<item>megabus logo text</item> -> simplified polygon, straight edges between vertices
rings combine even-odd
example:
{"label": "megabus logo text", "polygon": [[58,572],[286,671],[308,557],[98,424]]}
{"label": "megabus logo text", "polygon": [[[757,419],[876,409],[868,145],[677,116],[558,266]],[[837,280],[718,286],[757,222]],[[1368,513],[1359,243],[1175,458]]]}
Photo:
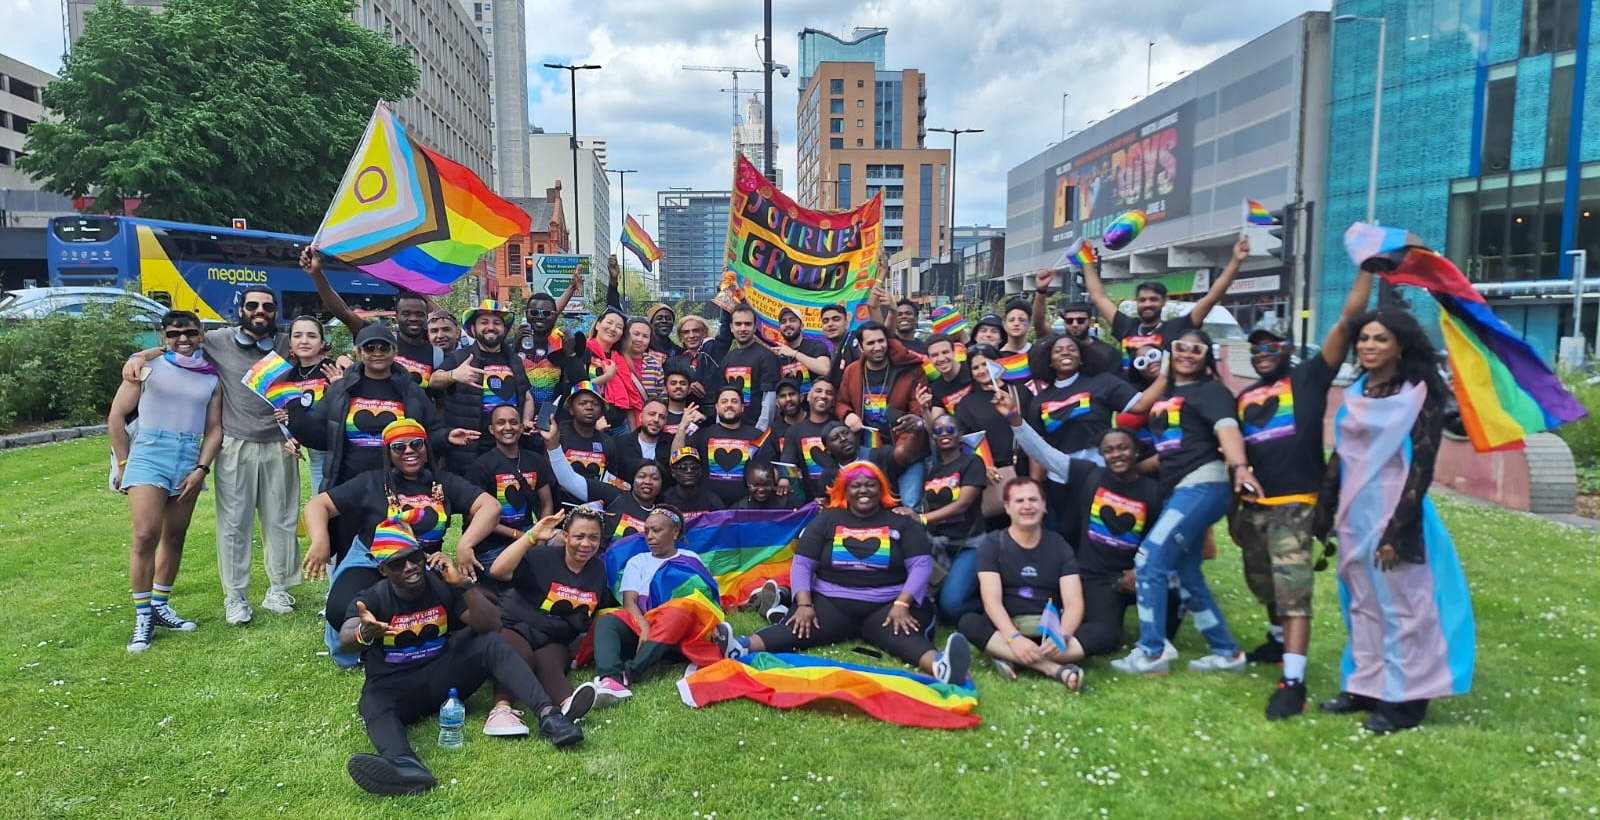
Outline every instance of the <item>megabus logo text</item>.
{"label": "megabus logo text", "polygon": [[268,280],[268,272],[264,269],[232,268],[222,268],[212,267],[207,269],[207,279],[225,282],[232,284],[266,284]]}

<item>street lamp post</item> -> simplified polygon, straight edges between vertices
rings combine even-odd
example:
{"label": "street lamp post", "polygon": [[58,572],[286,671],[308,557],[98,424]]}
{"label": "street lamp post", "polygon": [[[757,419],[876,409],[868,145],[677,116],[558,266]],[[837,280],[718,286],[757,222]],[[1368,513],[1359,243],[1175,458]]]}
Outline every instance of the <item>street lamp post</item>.
{"label": "street lamp post", "polygon": [[543,63],[544,67],[569,71],[569,89],[571,96],[571,124],[572,132],[570,142],[573,176],[572,183],[573,223],[574,249],[578,255],[583,255],[581,245],[581,221],[578,216],[579,204],[578,198],[579,192],[579,162],[578,157],[579,143],[576,111],[576,73],[581,70],[598,70],[602,66],[593,64],[574,65],[554,63]]}
{"label": "street lamp post", "polygon": [[957,148],[959,136],[966,133],[982,133],[984,129],[964,129],[930,128],[929,131],[951,134],[952,140],[952,153],[950,175],[950,199],[948,220],[945,233],[944,254],[948,257],[953,257],[953,236],[955,213],[955,191]]}
{"label": "street lamp post", "polygon": [[[1378,27],[1378,38],[1375,71],[1373,111],[1371,126],[1366,213],[1366,221],[1370,224],[1377,224],[1376,213],[1377,184],[1380,143],[1387,21],[1386,17],[1369,17],[1346,14],[1333,17],[1334,23],[1376,23]],[[1393,303],[1395,297],[1393,286],[1385,279],[1380,284],[1380,305]]]}
{"label": "street lamp post", "polygon": [[[624,218],[622,226],[625,232],[628,215],[626,208],[625,175],[638,172],[633,169],[624,170],[608,170],[608,173],[618,174],[619,180],[619,193],[621,212]],[[626,281],[625,277],[618,283],[619,289],[619,294],[624,300],[626,297]]]}
{"label": "street lamp post", "polygon": [[1067,135],[1066,130],[1067,104],[1069,93],[1063,91],[1062,98],[1061,131],[1061,141],[1065,141]]}

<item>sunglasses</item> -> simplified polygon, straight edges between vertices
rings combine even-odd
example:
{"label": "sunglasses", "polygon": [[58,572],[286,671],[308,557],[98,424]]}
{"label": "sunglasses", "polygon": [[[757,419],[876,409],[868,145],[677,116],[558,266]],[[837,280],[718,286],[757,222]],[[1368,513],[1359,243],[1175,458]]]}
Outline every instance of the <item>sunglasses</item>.
{"label": "sunglasses", "polygon": [[1266,342],[1268,343],[1253,344],[1249,347],[1251,355],[1277,355],[1284,351],[1288,346],[1288,342]]}
{"label": "sunglasses", "polygon": [[424,439],[419,438],[393,442],[388,445],[390,452],[397,454],[401,454],[414,451],[421,452],[425,450],[426,443]]}
{"label": "sunglasses", "polygon": [[168,330],[164,332],[165,338],[171,340],[182,338],[193,339],[198,338],[203,334],[200,329],[192,329]]}
{"label": "sunglasses", "polygon": [[386,353],[394,350],[394,346],[386,342],[380,341],[369,341],[361,346],[361,351],[372,354]]}
{"label": "sunglasses", "polygon": [[1172,343],[1173,352],[1178,352],[1192,354],[1204,354],[1208,349],[1208,344],[1193,342],[1176,341]]}
{"label": "sunglasses", "polygon": [[420,551],[411,553],[401,557],[390,559],[384,563],[388,567],[397,569],[413,564],[425,564],[427,559],[426,555]]}
{"label": "sunglasses", "polygon": [[1090,320],[1088,317],[1064,317],[1063,319],[1064,323],[1069,325],[1082,324],[1088,324]]}
{"label": "sunglasses", "polygon": [[242,306],[247,311],[253,312],[260,311],[272,313],[277,311],[277,303],[271,302],[245,301]]}
{"label": "sunglasses", "polygon": [[684,472],[697,470],[700,466],[698,462],[692,461],[684,461],[671,465],[672,472]]}
{"label": "sunglasses", "polygon": [[534,319],[545,319],[553,317],[556,311],[545,309],[528,309],[527,316]]}
{"label": "sunglasses", "polygon": [[937,426],[932,428],[932,433],[936,436],[949,435],[953,435],[959,432],[958,428],[954,426]]}

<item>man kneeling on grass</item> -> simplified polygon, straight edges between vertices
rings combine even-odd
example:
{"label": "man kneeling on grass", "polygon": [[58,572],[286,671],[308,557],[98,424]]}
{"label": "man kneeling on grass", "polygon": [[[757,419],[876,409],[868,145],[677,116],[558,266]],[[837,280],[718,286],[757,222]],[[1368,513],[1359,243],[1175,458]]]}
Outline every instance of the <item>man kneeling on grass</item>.
{"label": "man kneeling on grass", "polygon": [[[539,736],[560,748],[581,742],[583,733],[554,706],[528,666],[500,639],[500,613],[480,589],[471,585],[445,554],[423,554],[408,523],[393,517],[376,526],[371,550],[383,579],[359,593],[349,606],[340,633],[341,651],[363,653],[366,676],[358,708],[378,754],[355,754],[347,762],[347,770],[358,785],[372,794],[391,795],[419,793],[433,788],[437,781],[417,757],[407,738],[405,726],[437,710],[454,688],[464,701],[490,677],[539,715]],[[500,708],[511,713],[501,717],[520,723],[507,705]]]}

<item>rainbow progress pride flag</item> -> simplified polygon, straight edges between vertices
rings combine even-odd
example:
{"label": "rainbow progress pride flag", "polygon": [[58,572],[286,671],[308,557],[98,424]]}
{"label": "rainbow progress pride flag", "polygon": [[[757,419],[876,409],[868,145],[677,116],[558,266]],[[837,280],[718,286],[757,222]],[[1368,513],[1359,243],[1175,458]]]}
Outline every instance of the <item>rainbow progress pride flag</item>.
{"label": "rainbow progress pride flag", "polygon": [[622,245],[637,257],[646,271],[653,271],[653,264],[663,259],[663,253],[647,232],[637,222],[630,214],[625,219],[624,229],[621,238]]}
{"label": "rainbow progress pride flag", "polygon": [[1458,268],[1445,257],[1423,246],[1419,238],[1404,230],[1356,222],[1345,233],[1346,250],[1357,265],[1370,266],[1376,258],[1388,261],[1372,266],[1391,269],[1379,273],[1394,284],[1425,288],[1441,306],[1440,323],[1450,361],[1453,387],[1469,439],[1478,452],[1522,447],[1525,436],[1583,418],[1587,411],[1565,388],[1541,356],[1494,313]]}
{"label": "rainbow progress pride flag", "polygon": [[968,330],[968,323],[954,306],[942,305],[934,308],[930,316],[932,332],[936,334],[954,335]]}
{"label": "rainbow progress pride flag", "polygon": [[966,729],[978,725],[976,689],[970,681],[960,686],[942,683],[932,677],[908,671],[878,668],[798,654],[753,653],[737,660],[722,660],[690,671],[677,683],[681,699],[696,709],[741,697],[783,710],[812,705],[844,704],[885,722],[913,728],[942,729]]}
{"label": "rainbow progress pride flag", "polygon": [[[732,608],[744,604],[768,579],[787,587],[794,547],[800,532],[818,511],[815,503],[792,511],[758,510],[724,510],[697,515],[689,522],[681,548],[698,554],[712,577],[722,608]],[[648,550],[642,535],[635,534],[615,541],[603,556],[611,584],[614,588],[629,557]]]}
{"label": "rainbow progress pride flag", "polygon": [[962,435],[961,439],[964,452],[970,453],[979,459],[987,470],[995,469],[995,465],[991,446],[987,439],[986,432],[981,430]]}
{"label": "rainbow progress pride flag", "polygon": [[844,305],[852,328],[870,319],[866,299],[880,272],[882,196],[875,196],[854,210],[830,213],[804,208],[776,188],[741,154],[737,159],[730,207],[725,266],[747,303],[756,311],[759,336],[770,342],[780,342],[779,313],[786,307],[799,313],[806,338],[826,343],[821,331],[821,309],[835,303]]}
{"label": "rainbow progress pride flag", "polygon": [[253,392],[259,395],[276,409],[283,409],[291,402],[299,399],[302,392],[297,386],[283,381],[293,369],[291,364],[276,352],[269,352],[252,366],[241,379],[242,383]]}
{"label": "rainbow progress pride flag", "polygon": [[531,218],[520,208],[494,194],[473,172],[412,140],[384,103],[379,102],[311,246],[393,285],[425,294],[443,294],[482,257],[514,235],[529,233]]}

